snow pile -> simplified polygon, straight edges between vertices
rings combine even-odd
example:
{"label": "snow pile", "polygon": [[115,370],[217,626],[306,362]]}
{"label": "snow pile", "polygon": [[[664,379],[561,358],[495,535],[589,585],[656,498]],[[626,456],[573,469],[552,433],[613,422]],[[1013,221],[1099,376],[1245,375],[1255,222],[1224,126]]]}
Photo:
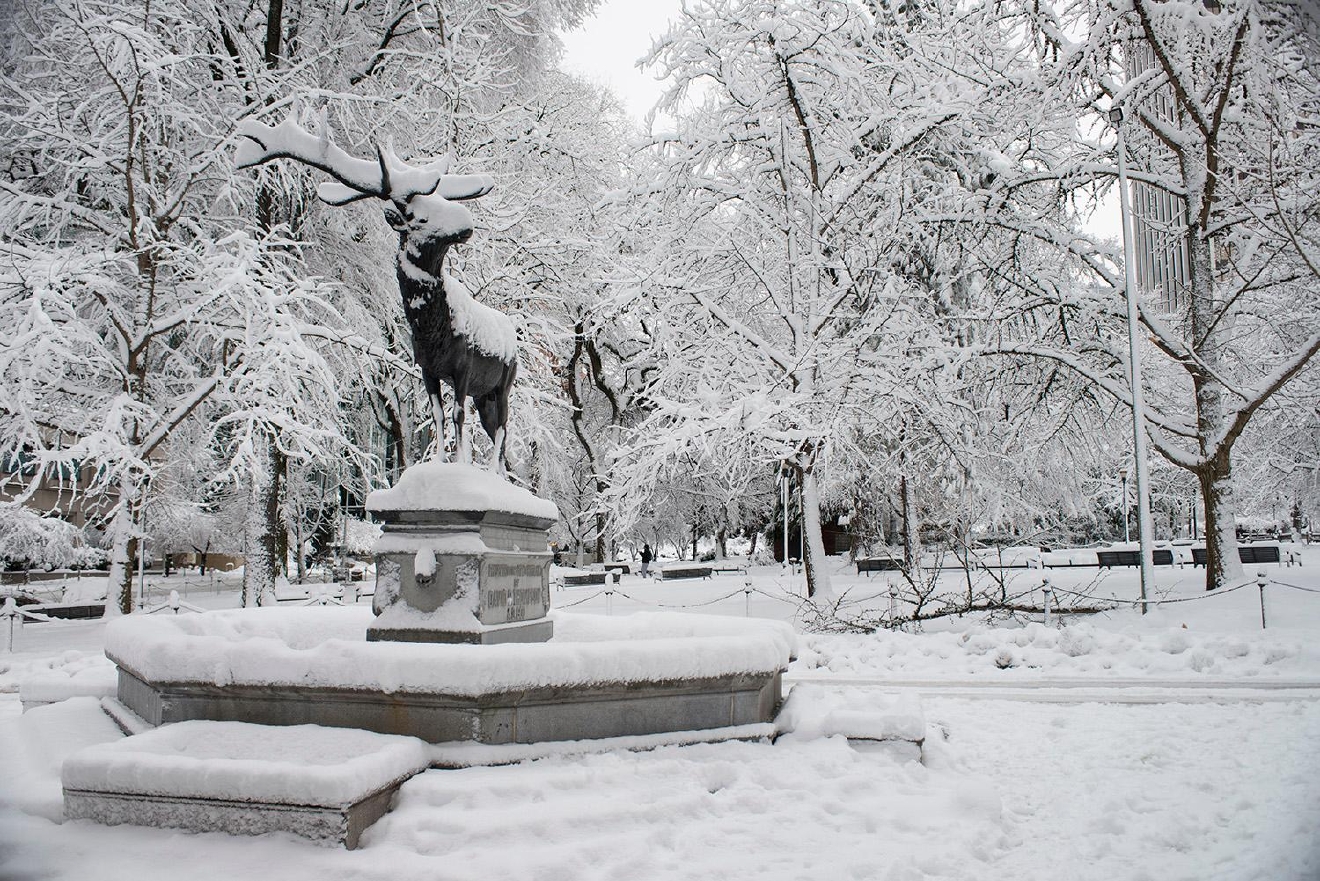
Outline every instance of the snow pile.
{"label": "snow pile", "polygon": [[1155,676],[1194,679],[1207,676],[1272,678],[1313,673],[1320,665],[1320,648],[1294,634],[1271,631],[1249,635],[1174,628],[1107,630],[1083,622],[1053,630],[1035,622],[1021,628],[971,627],[964,631],[915,634],[887,631],[867,637],[807,636],[807,649],[798,668],[849,676],[881,676],[928,679],[1011,675],[1028,678],[1059,674],[1096,677]]}
{"label": "snow pile", "polygon": [[508,482],[496,474],[472,465],[431,461],[417,464],[406,469],[392,488],[372,491],[368,496],[366,506],[369,512],[445,510],[458,511],[497,511],[552,520],[558,520],[559,512],[554,504]]}
{"label": "snow pile", "polygon": [[25,683],[34,679],[52,677],[94,676],[99,674],[88,672],[98,668],[103,671],[113,672],[113,666],[100,650],[93,652],[69,649],[58,653],[35,657],[0,657],[0,693],[10,693],[22,691]]}
{"label": "snow pile", "polygon": [[980,780],[858,751],[840,738],[794,741],[782,738],[775,743],[704,744],[541,760],[515,766],[427,772],[402,786],[395,809],[366,833],[367,848],[399,878],[433,877],[447,866],[462,866],[463,877],[567,879],[589,877],[662,881],[698,878],[741,879],[863,879],[1000,878],[993,864],[1019,837],[993,789]]}
{"label": "snow pile", "polygon": [[[433,564],[436,555],[480,556],[493,550],[484,543],[477,532],[467,532],[437,535],[433,533],[421,534],[390,532],[383,534],[372,549],[375,555],[394,554],[407,554],[415,556],[429,554]],[[546,556],[550,556],[547,549]]]}
{"label": "snow pile", "polygon": [[436,567],[436,556],[433,548],[429,547],[423,547],[416,551],[414,561],[414,574],[420,578],[429,578],[434,575]]}
{"label": "snow pile", "polygon": [[555,622],[556,641],[574,642],[629,641],[662,638],[734,638],[751,634],[761,634],[775,641],[784,657],[795,658],[798,653],[798,636],[788,623],[763,619],[741,619],[719,616],[669,612],[646,612],[617,617],[576,614],[555,610],[549,615]]}
{"label": "snow pile", "polygon": [[95,697],[112,697],[116,695],[118,681],[117,670],[108,663],[88,663],[72,668],[64,667],[42,674],[31,675],[21,680],[19,688],[20,698],[25,711],[40,705],[57,702],[80,696]]}
{"label": "snow pile", "polygon": [[912,695],[897,696],[871,692],[855,693],[844,695],[815,686],[802,684],[793,688],[776,721],[777,727],[789,738],[803,740],[840,736],[853,740],[922,742],[926,736],[926,722],[919,697]]}
{"label": "snow pile", "polygon": [[106,601],[108,578],[104,577],[94,577],[84,578],[80,577],[72,580],[65,586],[61,600],[62,604],[70,605],[87,604]]}
{"label": "snow pile", "polygon": [[418,739],[357,730],[306,725],[274,727],[238,722],[184,721],[112,742],[93,745],[73,754],[63,763],[62,778],[64,789],[333,807],[352,804],[392,783],[428,767],[428,747]]}
{"label": "snow pile", "polygon": [[[555,618],[557,635],[550,643],[477,646],[366,642],[363,634],[373,618],[365,607],[238,610],[172,617],[130,616],[110,622],[105,633],[106,653],[120,666],[151,682],[328,687],[394,692],[439,692],[465,696],[524,689],[696,678],[770,672],[786,668],[792,653],[792,638],[784,626],[725,618],[701,624],[695,616],[663,615],[635,624],[624,618],[581,622],[582,617],[560,612]],[[602,629],[617,626],[616,636],[604,640]],[[587,640],[574,640],[574,633],[586,634]]]}
{"label": "snow pile", "polygon": [[112,719],[103,711],[99,699],[92,697],[75,697],[67,700],[34,708],[18,717],[9,737],[4,740],[3,754],[6,760],[0,762],[0,803],[11,802],[27,813],[58,822],[63,820],[63,798],[60,783],[61,768],[66,756],[93,745],[118,741],[124,736]]}

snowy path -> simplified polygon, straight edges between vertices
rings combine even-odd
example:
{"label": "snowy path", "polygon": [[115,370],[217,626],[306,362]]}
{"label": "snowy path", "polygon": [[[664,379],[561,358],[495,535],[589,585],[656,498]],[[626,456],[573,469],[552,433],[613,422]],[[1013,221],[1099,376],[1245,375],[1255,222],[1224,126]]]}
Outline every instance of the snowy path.
{"label": "snowy path", "polygon": [[[39,810],[28,814],[0,804],[0,878],[82,881],[230,880],[251,875],[291,881],[441,881],[515,877],[538,881],[676,881],[680,879],[958,881],[1311,881],[1320,876],[1320,792],[1314,744],[1320,741],[1320,704],[1306,700],[1279,704],[1050,705],[927,697],[926,715],[949,739],[931,743],[926,765],[855,750],[841,739],[716,744],[546,759],[514,766],[427,772],[404,786],[395,810],[367,833],[364,850],[349,852],[325,849],[279,835],[248,839],[76,822],[55,825]],[[0,747],[15,755],[16,699],[0,695]],[[21,802],[58,800],[58,783],[53,779]]]}
{"label": "snowy path", "polygon": [[1037,879],[1066,878],[1070,881],[1313,881],[1320,876],[1320,762],[1314,748],[1320,740],[1320,704],[1309,702],[1242,707],[1220,705],[1139,707],[1104,705],[1071,708],[934,699],[926,700],[927,717],[951,731],[949,746],[963,771],[992,777],[1008,819],[1020,840],[996,859],[991,878]]}
{"label": "snowy path", "polygon": [[1199,679],[1119,678],[1109,679],[1052,677],[1028,681],[987,681],[984,677],[961,679],[914,679],[797,674],[785,676],[785,684],[811,684],[834,688],[901,692],[914,691],[924,697],[1068,704],[1097,703],[1130,704],[1320,701],[1320,679],[1279,680]]}

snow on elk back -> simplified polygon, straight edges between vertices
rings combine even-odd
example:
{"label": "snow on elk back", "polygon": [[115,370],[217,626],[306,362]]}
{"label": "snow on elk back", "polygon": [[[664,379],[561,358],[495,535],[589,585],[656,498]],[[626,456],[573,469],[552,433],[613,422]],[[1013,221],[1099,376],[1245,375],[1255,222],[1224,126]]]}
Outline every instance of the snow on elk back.
{"label": "snow on elk back", "polygon": [[516,373],[516,333],[509,317],[476,301],[463,285],[442,271],[450,247],[468,240],[473,232],[473,218],[461,201],[480,197],[491,190],[494,182],[486,175],[448,175],[449,156],[418,165],[407,164],[378,146],[376,162],[350,156],[330,140],[324,118],[321,122],[322,136],[312,135],[290,118],[274,128],[251,119],[241,122],[237,132],[244,138],[236,159],[240,168],[287,157],[319,169],[336,179],[318,186],[318,197],[331,205],[344,205],[370,196],[388,201],[385,218],[398,233],[397,276],[417,362],[433,406],[439,459],[444,459],[444,415],[439,386],[443,380],[454,390],[453,418],[460,462],[470,462],[471,454],[464,428],[466,398],[471,398],[492,444],[491,467],[502,471],[509,396]]}

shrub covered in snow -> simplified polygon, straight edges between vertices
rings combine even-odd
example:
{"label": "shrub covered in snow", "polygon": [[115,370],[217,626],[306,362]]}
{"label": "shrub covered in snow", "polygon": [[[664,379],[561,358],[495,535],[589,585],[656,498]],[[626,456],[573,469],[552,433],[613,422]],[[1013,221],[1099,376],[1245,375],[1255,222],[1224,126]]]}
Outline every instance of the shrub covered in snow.
{"label": "shrub covered in snow", "polygon": [[42,516],[27,508],[7,505],[0,507],[0,562],[44,569],[67,568],[98,565],[105,561],[105,553],[100,549],[89,545],[82,530],[60,518]]}

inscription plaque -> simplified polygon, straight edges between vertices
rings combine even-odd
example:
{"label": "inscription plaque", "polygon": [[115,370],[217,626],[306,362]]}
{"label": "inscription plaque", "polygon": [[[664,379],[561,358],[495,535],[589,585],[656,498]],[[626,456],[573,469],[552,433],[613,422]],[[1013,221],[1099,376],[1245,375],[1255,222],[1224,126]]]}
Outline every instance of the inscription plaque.
{"label": "inscription plaque", "polygon": [[503,557],[491,555],[482,560],[480,579],[480,609],[479,620],[484,624],[500,624],[538,619],[544,617],[549,607],[549,560],[529,561],[524,557]]}

